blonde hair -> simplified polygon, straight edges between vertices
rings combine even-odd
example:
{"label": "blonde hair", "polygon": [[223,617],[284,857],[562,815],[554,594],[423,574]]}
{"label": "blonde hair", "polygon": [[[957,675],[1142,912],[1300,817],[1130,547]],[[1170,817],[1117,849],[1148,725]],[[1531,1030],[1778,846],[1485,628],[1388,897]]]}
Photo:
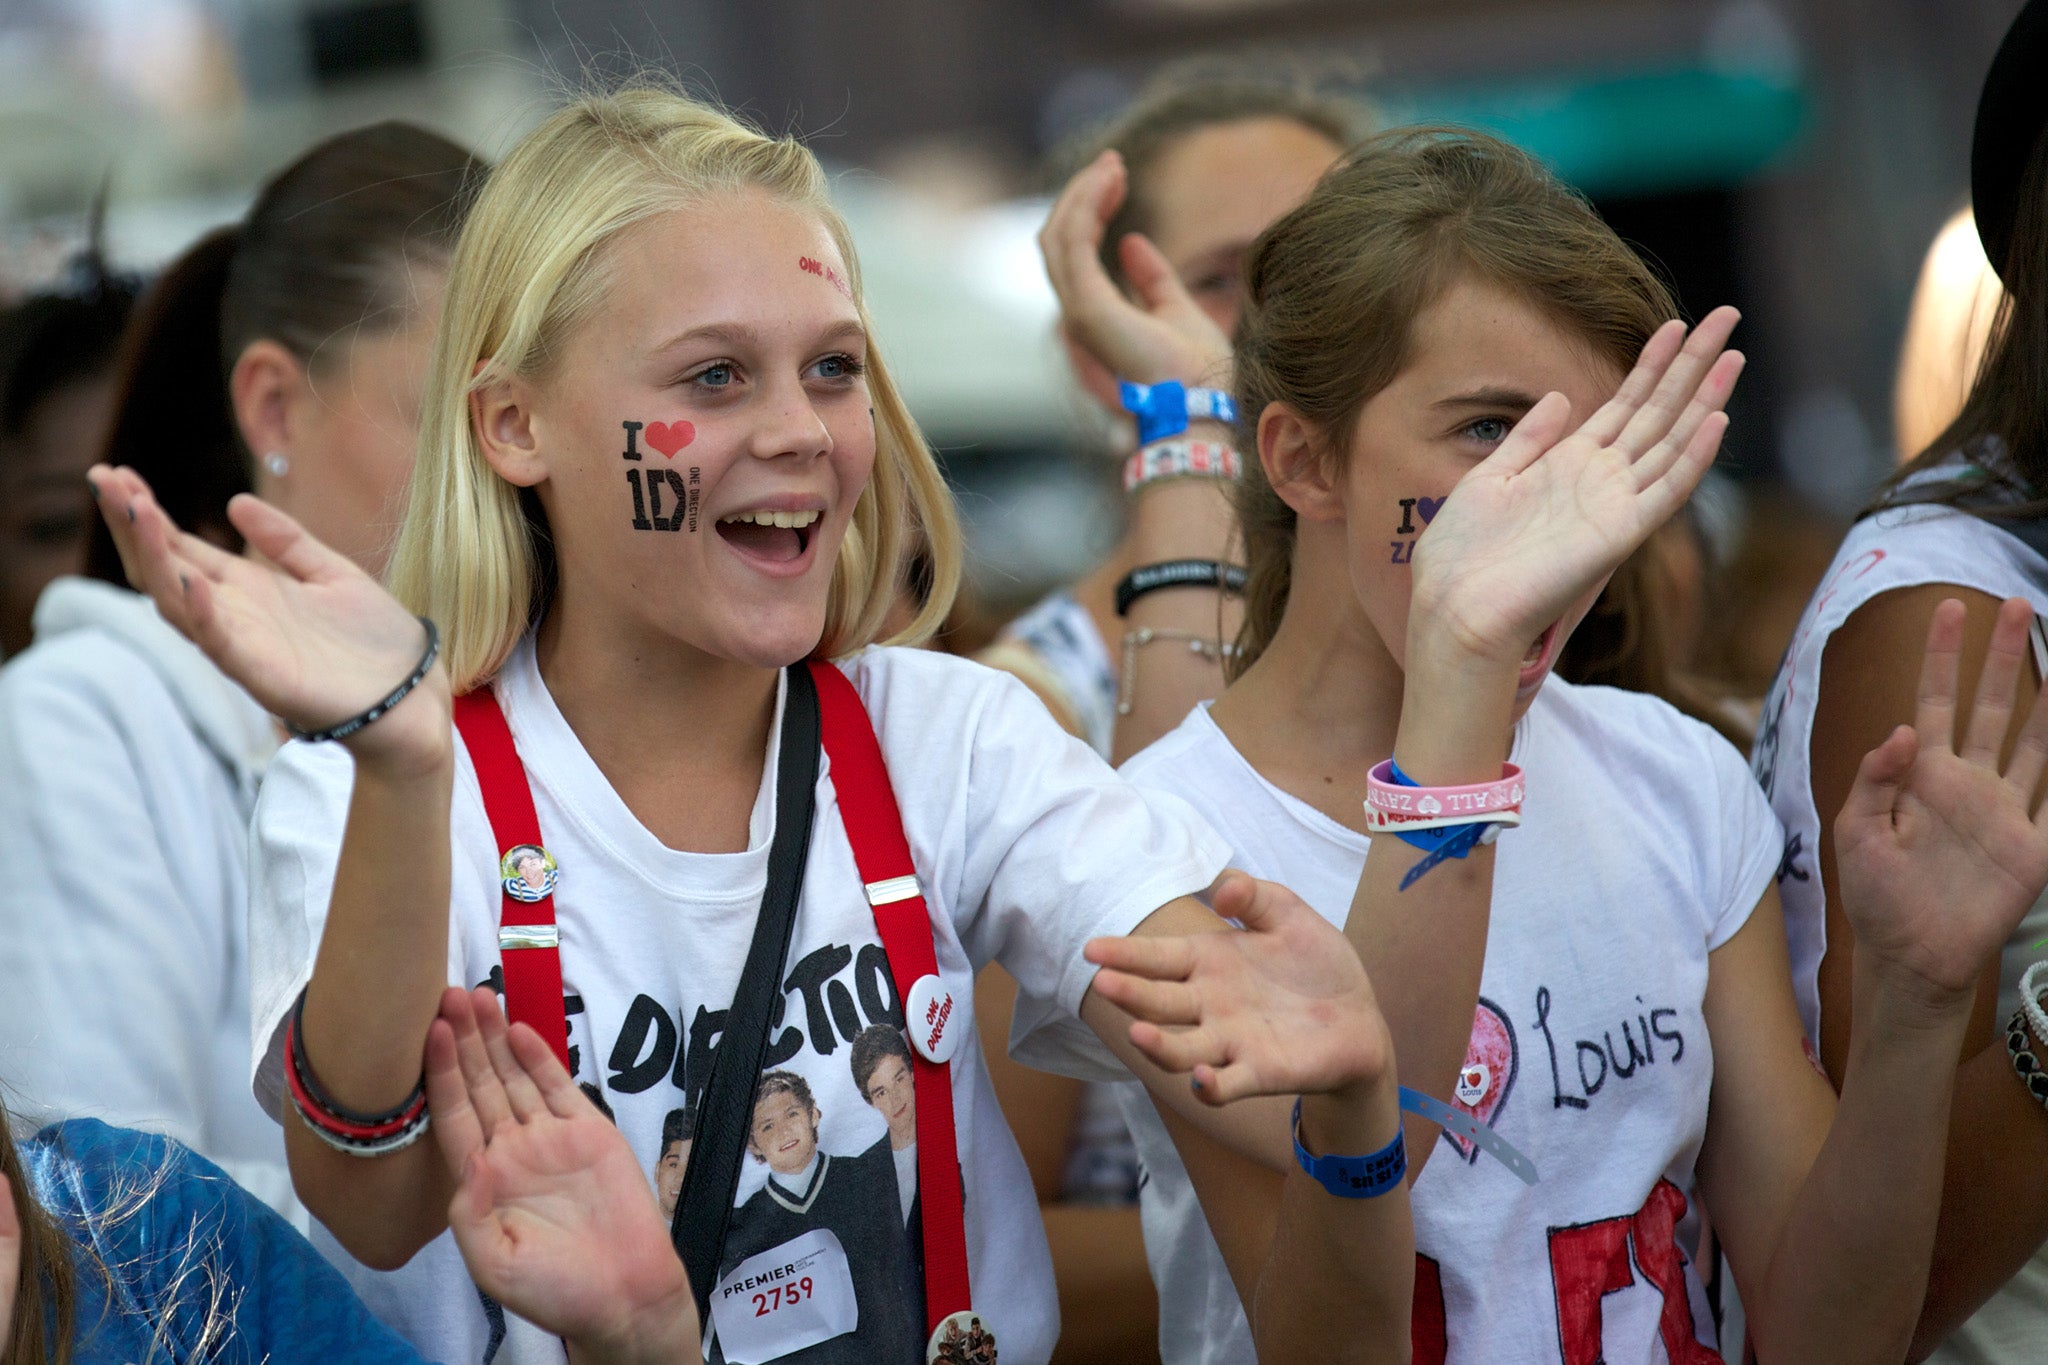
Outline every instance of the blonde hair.
{"label": "blonde hair", "polygon": [[[717,194],[756,188],[816,216],[831,234],[846,263],[853,300],[871,334],[854,247],[816,158],[794,139],[768,137],[716,109],[648,84],[577,99],[527,135],[493,173],[476,202],[454,253],[422,410],[418,460],[388,576],[391,589],[410,609],[437,621],[452,682],[462,692],[488,680],[547,607],[556,575],[553,545],[537,497],[502,480],[486,462],[472,422],[470,395],[505,378],[543,379],[568,338],[601,310],[611,281],[609,244],[639,222]],[[933,564],[933,592],[895,642],[918,643],[938,628],[950,606],[961,572],[960,534],[949,491],[871,339],[865,365],[878,446],[872,477],[860,495],[834,568],[819,655],[850,654],[876,639],[899,583],[902,567],[921,534]]]}

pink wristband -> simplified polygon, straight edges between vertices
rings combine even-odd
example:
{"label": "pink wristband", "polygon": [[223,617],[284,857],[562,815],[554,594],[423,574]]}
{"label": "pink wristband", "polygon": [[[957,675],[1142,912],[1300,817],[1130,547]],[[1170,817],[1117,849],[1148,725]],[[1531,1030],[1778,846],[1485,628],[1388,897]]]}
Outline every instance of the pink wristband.
{"label": "pink wristband", "polygon": [[1460,786],[1428,787],[1402,785],[1393,780],[1391,760],[1385,760],[1370,770],[1365,807],[1368,833],[1409,833],[1474,824],[1518,826],[1524,794],[1523,769],[1512,763],[1504,763],[1502,777],[1494,782]]}
{"label": "pink wristband", "polygon": [[1240,476],[1241,460],[1235,449],[1221,443],[1189,440],[1165,440],[1140,448],[1127,459],[1124,470],[1124,487],[1127,494],[1154,480],[1179,477],[1205,477],[1233,480]]}

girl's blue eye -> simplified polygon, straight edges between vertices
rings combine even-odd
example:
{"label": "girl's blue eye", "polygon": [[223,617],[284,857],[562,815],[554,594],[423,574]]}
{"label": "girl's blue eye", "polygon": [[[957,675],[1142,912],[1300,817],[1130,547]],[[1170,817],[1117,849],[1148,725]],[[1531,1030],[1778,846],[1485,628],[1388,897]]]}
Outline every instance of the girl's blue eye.
{"label": "girl's blue eye", "polygon": [[1489,417],[1476,420],[1466,427],[1466,433],[1475,439],[1487,444],[1497,444],[1505,439],[1512,429],[1512,423],[1503,418]]}
{"label": "girl's blue eye", "polygon": [[830,380],[849,379],[862,374],[866,368],[863,363],[852,356],[840,354],[826,357],[818,362],[816,367],[819,377]]}
{"label": "girl's blue eye", "polygon": [[733,367],[726,364],[719,364],[709,367],[695,376],[695,381],[708,387],[725,387],[733,381]]}

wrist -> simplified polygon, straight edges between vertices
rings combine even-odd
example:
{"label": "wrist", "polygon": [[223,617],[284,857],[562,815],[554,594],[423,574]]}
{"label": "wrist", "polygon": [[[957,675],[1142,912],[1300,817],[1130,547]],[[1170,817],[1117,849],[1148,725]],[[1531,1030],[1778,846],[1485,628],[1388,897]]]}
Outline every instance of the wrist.
{"label": "wrist", "polygon": [[447,783],[452,780],[453,754],[452,691],[445,671],[437,664],[423,681],[374,723],[339,741],[354,757],[358,779],[368,777],[391,785],[433,782]]}
{"label": "wrist", "polygon": [[1379,1150],[1387,1144],[1401,1128],[1398,1087],[1391,1071],[1324,1092],[1301,1096],[1300,1138],[1314,1155],[1358,1155]]}
{"label": "wrist", "polygon": [[701,1350],[694,1303],[686,1279],[659,1303],[634,1312],[631,1321],[614,1332],[568,1339],[567,1344],[571,1365],[669,1365],[698,1359]]}

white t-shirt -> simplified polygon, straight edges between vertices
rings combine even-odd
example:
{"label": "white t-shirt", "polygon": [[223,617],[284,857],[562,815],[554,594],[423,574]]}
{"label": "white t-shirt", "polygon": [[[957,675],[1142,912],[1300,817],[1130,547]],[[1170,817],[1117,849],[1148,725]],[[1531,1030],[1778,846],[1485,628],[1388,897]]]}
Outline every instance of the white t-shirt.
{"label": "white t-shirt", "polygon": [[0,903],[0,1090],[24,1116],[40,1119],[92,1117],[167,1134],[222,1166],[255,1194],[304,1226],[291,1189],[279,1132],[252,1103],[242,1077],[250,1044],[246,927],[246,835],[259,780],[279,741],[264,710],[161,618],[145,596],[98,581],[66,577],[54,581],[37,602],[35,645],[0,668],[0,829],[7,830]]}
{"label": "white t-shirt", "polygon": [[[1882,593],[1932,583],[1954,584],[2001,598],[2017,596],[2034,601],[2036,664],[2041,666],[2042,608],[2048,605],[2048,562],[2013,536],[1975,517],[1946,507],[1920,506],[1884,510],[1857,523],[1850,531],[1802,618],[1766,701],[1752,765],[1787,833],[1778,873],[1796,994],[1807,1030],[1819,1041],[1818,969],[1827,949],[1824,893],[1816,853],[1825,832],[1811,790],[1811,740],[1822,661],[1829,637],[1858,609]],[[2041,1250],[1928,1359],[1949,1365],[1994,1365],[2035,1356],[2048,1329],[2048,1248]],[[2020,976],[2042,954],[2036,946],[2048,932],[2048,895],[2030,909],[2002,951],[1997,1029],[2002,1042],[2004,1024],[2018,1005]]]}
{"label": "white t-shirt", "polygon": [[[1224,845],[1181,803],[1139,793],[1058,726],[1017,681],[959,658],[877,647],[843,665],[874,719],[933,921],[937,962],[970,1030],[952,1063],[974,1305],[995,1325],[1005,1362],[1045,1362],[1058,1329],[1049,1257],[1027,1172],[998,1108],[972,1030],[971,980],[979,966],[998,958],[1019,984],[1018,1051],[1051,1059],[1094,1050],[1076,1011],[1095,970],[1080,954],[1089,936],[1125,933],[1166,901],[1206,887],[1226,863]],[[532,783],[543,840],[561,867],[555,896],[572,1057],[579,1080],[598,1086],[650,1174],[658,1161],[664,1115],[697,1098],[754,929],[772,835],[777,744],[771,741],[745,853],[701,854],[670,850],[636,820],[577,740],[539,677],[529,637],[505,665],[496,689]],[[802,1078],[818,1112],[812,1148],[792,1147],[782,1160],[819,1164],[766,1190],[769,1166],[749,1156],[737,1194],[733,1237],[747,1244],[815,1210],[804,1255],[821,1255],[816,1281],[872,1285],[875,1264],[905,1265],[902,1247],[877,1241],[903,1224],[884,1118],[859,1095],[847,1061],[862,1029],[900,1023],[900,1008],[830,784],[828,761],[820,775],[809,863],[786,968],[784,1005],[764,1066]],[[327,908],[353,774],[340,746],[289,745],[274,767],[257,812],[252,887],[257,1096],[277,1113],[281,1092],[281,1024],[310,970]],[[446,1234],[406,1268],[386,1276],[356,1266],[323,1232],[321,1240],[378,1314],[430,1358],[461,1365],[486,1360],[492,1330]],[[455,771],[449,982],[480,984],[497,968],[498,852],[466,753]],[[561,1361],[557,1341],[514,1319],[496,1361]],[[649,724],[649,742],[688,744],[687,719]],[[892,1285],[896,1303],[921,1301],[922,1283]],[[887,1306],[864,1300],[861,1308],[879,1321]]]}
{"label": "white t-shirt", "polygon": [[[1659,1327],[1712,1347],[1715,1330],[1694,1265],[1693,1167],[1705,1129],[1713,1060],[1702,1012],[1708,954],[1741,928],[1770,882],[1780,846],[1777,824],[1734,749],[1709,729],[1647,696],[1550,679],[1517,729],[1511,757],[1528,772],[1523,824],[1499,839],[1490,927],[1473,1038],[1454,1101],[1533,1159],[1541,1180],[1529,1188],[1498,1162],[1448,1134],[1412,1190],[1418,1260],[1415,1339],[1417,1364],[1664,1360]],[[1345,922],[1370,841],[1261,778],[1212,721],[1205,706],[1123,768],[1140,787],[1179,793],[1232,840],[1232,865],[1291,887],[1334,925]],[[1149,1260],[1161,1295],[1161,1351],[1169,1365],[1248,1365],[1255,1357],[1239,1299],[1162,1123],[1142,1095],[1127,1088],[1125,1109],[1150,1174],[1142,1199]],[[1447,1356],[1427,1347],[1435,1324],[1447,1325]]]}

